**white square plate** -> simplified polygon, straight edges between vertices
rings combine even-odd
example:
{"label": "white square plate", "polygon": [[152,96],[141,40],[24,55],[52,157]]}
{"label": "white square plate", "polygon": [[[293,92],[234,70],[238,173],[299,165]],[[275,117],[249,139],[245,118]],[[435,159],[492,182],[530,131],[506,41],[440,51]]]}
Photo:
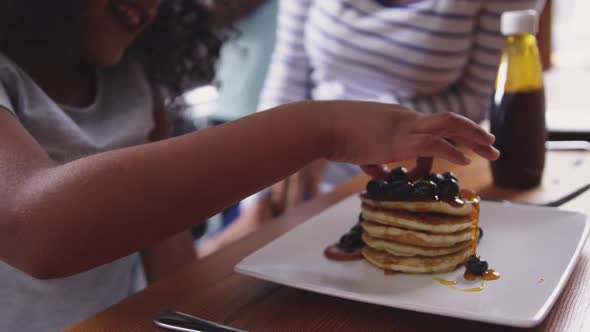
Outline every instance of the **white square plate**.
{"label": "white square plate", "polygon": [[482,202],[480,224],[485,233],[478,247],[478,254],[487,259],[491,267],[501,273],[502,279],[488,282],[484,291],[472,293],[463,292],[446,287],[435,281],[435,277],[461,281],[459,287],[479,286],[479,282],[467,282],[462,279],[463,267],[452,273],[436,275],[387,275],[364,260],[349,262],[337,262],[326,259],[323,255],[324,248],[337,240],[355,224],[360,210],[360,201],[357,196],[353,196],[321,213],[247,257],[235,267],[236,272],[288,286],[347,299],[421,312],[518,327],[533,327],[542,321],[555,301],[572,271],[589,232],[586,216],[580,213],[555,209],[520,205]]}

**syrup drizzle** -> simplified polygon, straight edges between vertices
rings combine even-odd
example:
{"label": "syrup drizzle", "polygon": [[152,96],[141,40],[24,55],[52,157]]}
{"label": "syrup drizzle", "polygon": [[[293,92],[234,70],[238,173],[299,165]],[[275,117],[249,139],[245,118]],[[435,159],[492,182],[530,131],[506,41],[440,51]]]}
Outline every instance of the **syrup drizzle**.
{"label": "syrup drizzle", "polygon": [[452,280],[448,280],[441,278],[435,278],[436,281],[443,285],[453,289],[465,292],[479,292],[484,290],[486,286],[486,281],[491,281],[496,280],[501,278],[501,275],[493,269],[488,269],[479,277],[473,274],[466,271],[463,278],[469,281],[473,281],[479,278],[480,280],[480,287],[465,288],[461,288],[456,286],[459,282]]}
{"label": "syrup drizzle", "polygon": [[459,283],[457,281],[453,281],[440,278],[435,278],[435,280],[439,282],[439,283],[452,289],[464,292],[480,292],[484,290],[486,286],[486,283],[484,279],[480,279],[480,286],[478,287],[466,288],[462,288],[455,286]]}
{"label": "syrup drizzle", "polygon": [[[479,278],[480,280],[480,286],[471,288],[462,288],[455,286],[459,283],[456,281],[448,280],[440,278],[435,278],[439,283],[452,289],[453,289],[465,292],[480,292],[484,290],[486,286],[486,281],[498,280],[502,277],[499,273],[492,269],[487,269]],[[477,244],[479,236],[478,218],[473,218],[472,225],[471,254],[475,256],[477,255]],[[467,196],[465,200],[470,200],[474,201],[475,213],[479,216],[479,199],[475,193],[470,193],[467,191],[462,191],[460,196]],[[476,280],[479,277],[465,270],[464,279],[470,281]]]}
{"label": "syrup drizzle", "polygon": [[[472,227],[471,248],[471,255],[472,255],[476,256],[477,252],[477,245],[479,237],[479,218],[475,217],[477,218],[472,218],[472,224],[471,229]],[[475,211],[474,210],[474,215],[479,216],[479,212],[480,208],[479,202],[478,201],[473,204]],[[472,195],[476,196],[475,194]]]}

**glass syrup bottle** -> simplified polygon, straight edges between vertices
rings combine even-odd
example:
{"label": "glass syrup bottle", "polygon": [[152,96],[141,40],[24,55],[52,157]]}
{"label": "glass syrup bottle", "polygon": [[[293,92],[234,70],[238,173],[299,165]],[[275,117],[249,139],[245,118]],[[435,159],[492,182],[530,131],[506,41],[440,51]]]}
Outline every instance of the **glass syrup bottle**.
{"label": "glass syrup bottle", "polygon": [[498,160],[492,163],[492,171],[495,184],[500,187],[525,189],[537,186],[541,181],[545,163],[547,133],[545,119],[545,98],[543,78],[543,69],[535,36],[538,30],[538,16],[536,10],[505,12],[502,16],[502,32],[506,37],[506,44],[503,50],[495,87],[490,115],[491,131],[496,137],[495,147],[500,150],[501,156]]}

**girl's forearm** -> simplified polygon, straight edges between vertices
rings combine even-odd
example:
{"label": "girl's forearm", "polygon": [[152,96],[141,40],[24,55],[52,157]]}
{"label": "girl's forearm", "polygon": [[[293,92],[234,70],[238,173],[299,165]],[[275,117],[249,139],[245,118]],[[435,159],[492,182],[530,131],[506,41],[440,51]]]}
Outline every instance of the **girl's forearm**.
{"label": "girl's forearm", "polygon": [[242,198],[283,178],[313,160],[327,155],[330,138],[325,136],[329,131],[321,127],[329,124],[313,121],[313,104],[299,103],[254,115],[239,121],[192,134],[146,145],[103,153],[59,166],[37,171],[19,190],[14,214],[18,228],[12,241],[30,244],[18,253],[11,256],[9,263],[20,267],[35,276],[43,278],[60,277],[77,273],[124,256],[181,231],[197,221],[203,220]]}

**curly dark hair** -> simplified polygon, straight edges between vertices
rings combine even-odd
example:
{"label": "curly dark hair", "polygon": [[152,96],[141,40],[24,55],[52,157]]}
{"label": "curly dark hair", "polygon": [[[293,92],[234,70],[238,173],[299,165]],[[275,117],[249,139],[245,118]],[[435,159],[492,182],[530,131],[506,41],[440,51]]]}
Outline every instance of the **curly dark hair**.
{"label": "curly dark hair", "polygon": [[[162,0],[156,20],[136,41],[129,50],[131,56],[136,57],[143,65],[149,80],[156,91],[161,92],[169,103],[182,94],[187,88],[211,81],[214,74],[214,64],[219,55],[220,48],[225,38],[223,33],[215,29],[207,9],[198,0]],[[24,36],[38,41],[49,40],[48,36],[57,37],[58,23],[72,21],[84,8],[85,0],[2,0],[0,4],[0,31],[17,31]]]}
{"label": "curly dark hair", "polygon": [[211,81],[214,75],[214,65],[218,58],[221,46],[226,37],[220,31],[214,30],[208,11],[196,0],[166,0],[161,3],[158,16],[154,23],[140,37],[132,47],[140,56],[150,79],[156,86],[163,87],[174,96],[181,94],[186,88]]}

